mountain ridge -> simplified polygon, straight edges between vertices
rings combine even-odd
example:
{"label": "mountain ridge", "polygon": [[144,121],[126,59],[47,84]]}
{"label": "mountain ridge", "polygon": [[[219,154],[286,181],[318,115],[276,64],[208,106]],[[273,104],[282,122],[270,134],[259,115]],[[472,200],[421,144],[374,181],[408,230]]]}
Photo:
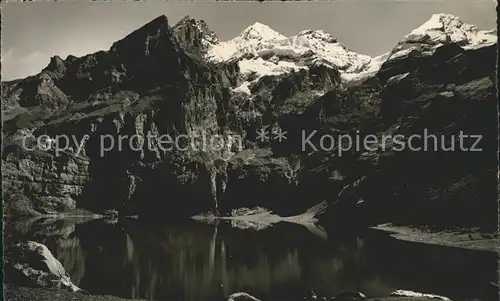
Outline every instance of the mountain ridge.
{"label": "mountain ridge", "polygon": [[[356,52],[339,43],[334,36],[320,29],[315,30],[305,29],[292,36],[287,37],[261,22],[257,22],[244,28],[238,35],[226,41],[221,41],[203,20],[197,20],[187,15],[181,19],[170,28],[173,32],[189,23],[193,26],[200,36],[202,51],[197,51],[197,55],[208,61],[218,63],[226,61],[237,60],[249,53],[256,52],[253,56],[268,56],[273,53],[273,49],[283,45],[261,45],[262,42],[276,40],[281,41],[286,47],[281,51],[290,52],[290,56],[311,55],[311,51],[322,59],[329,55],[338,55],[338,60],[333,62],[332,66],[339,67],[344,76],[344,80],[359,79],[358,74],[372,74],[378,70],[382,63],[390,57],[396,58],[398,56],[405,55],[415,47],[401,45],[418,43],[425,44],[432,43],[435,48],[450,42],[454,42],[465,48],[470,47],[479,47],[496,43],[497,38],[495,29],[487,30],[480,30],[477,26],[464,22],[457,16],[445,13],[435,13],[429,19],[403,37],[394,47],[384,54],[374,57]],[[144,32],[160,26],[168,25],[168,16],[161,15],[112,44],[108,50],[112,50],[116,43],[132,38],[131,35],[136,32]],[[317,54],[319,48],[324,49],[326,44],[335,44],[339,48]],[[50,61],[79,58],[68,54],[66,59],[62,59],[58,54],[50,58]],[[301,69],[300,66],[284,67],[282,72],[289,72]],[[20,78],[7,81],[9,82],[24,79]],[[307,43],[312,40],[311,45]],[[325,60],[331,63],[330,59]],[[300,41],[305,39],[309,41]],[[326,43],[317,43],[321,41]]]}
{"label": "mountain ridge", "polygon": [[[496,43],[479,43],[480,47],[464,48],[450,40],[430,45],[424,40],[397,46],[414,47],[410,52],[400,48],[376,58],[359,55],[345,48],[332,36],[322,31],[305,30],[292,37],[264,40],[270,29],[260,23],[243,32],[244,37],[236,39],[244,49],[235,56],[222,61],[210,59],[211,50],[222,43],[204,22],[186,17],[172,27],[163,15],[114,43],[108,50],[80,57],[54,58],[40,74],[12,82],[2,82],[2,111],[4,119],[3,141],[18,142],[25,137],[73,135],[77,138],[90,137],[81,154],[86,160],[77,160],[70,152],[56,158],[52,151],[30,152],[13,143],[4,143],[3,164],[5,171],[7,211],[50,214],[82,207],[94,211],[117,209],[125,214],[140,215],[171,213],[175,216],[187,216],[216,208],[223,213],[239,207],[264,206],[282,215],[293,215],[327,199],[329,206],[335,206],[333,200],[342,199],[340,212],[358,212],[358,202],[377,212],[374,216],[363,216],[367,223],[390,217],[413,222],[411,209],[401,208],[395,200],[400,196],[415,201],[415,210],[426,213],[417,196],[427,193],[434,197],[439,188],[428,182],[396,174],[401,165],[435,177],[440,170],[453,169],[453,157],[447,160],[424,153],[415,154],[381,153],[364,150],[337,159],[332,152],[308,153],[300,149],[301,130],[318,130],[321,134],[333,135],[374,132],[381,136],[386,130],[410,134],[429,126],[437,133],[455,131],[461,126],[471,132],[484,132],[488,147],[494,136],[491,127],[494,64],[483,64],[482,59],[493,60]],[[99,154],[99,138],[106,134],[115,137],[178,135],[189,135],[203,130],[208,136],[240,135],[243,139],[243,150],[167,152],[131,143],[125,150],[112,149],[103,156]],[[489,177],[489,159],[456,155],[463,161],[465,178],[457,184],[469,193],[474,185]],[[463,207],[475,214],[471,224],[490,203],[474,208],[475,204],[459,198],[461,206],[452,204],[458,197],[450,194],[449,203],[441,206],[450,210]],[[280,143],[272,139],[260,141],[256,132],[262,128],[287,131],[290,138]],[[454,192],[456,180],[441,174],[440,183]],[[384,184],[381,179],[393,184],[386,195],[376,189]],[[326,210],[324,221],[329,221],[337,209]],[[341,187],[349,187],[342,196],[337,196]],[[382,211],[388,207],[394,216],[389,217]],[[452,214],[450,220],[459,220],[458,215]],[[405,187],[410,187],[420,193],[413,193]],[[151,145],[159,145],[156,138]]]}

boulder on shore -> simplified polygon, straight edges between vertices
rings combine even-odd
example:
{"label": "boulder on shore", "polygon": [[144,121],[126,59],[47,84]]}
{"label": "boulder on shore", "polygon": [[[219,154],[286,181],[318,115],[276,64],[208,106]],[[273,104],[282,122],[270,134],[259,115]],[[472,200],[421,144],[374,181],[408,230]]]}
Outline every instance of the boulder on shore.
{"label": "boulder on shore", "polygon": [[72,283],[69,275],[65,270],[61,263],[56,259],[48,248],[43,244],[32,241],[28,241],[19,243],[11,247],[5,254],[5,263],[4,267],[5,271],[6,282],[18,285],[25,286],[47,288],[56,288],[67,289],[73,292],[82,290]]}

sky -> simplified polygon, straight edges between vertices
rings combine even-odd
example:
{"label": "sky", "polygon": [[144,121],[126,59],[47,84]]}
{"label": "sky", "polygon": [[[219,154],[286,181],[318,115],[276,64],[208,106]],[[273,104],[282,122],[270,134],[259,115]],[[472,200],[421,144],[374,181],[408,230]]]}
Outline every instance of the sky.
{"label": "sky", "polygon": [[173,2],[144,1],[136,2],[112,1],[100,2],[74,1],[67,0],[63,2],[42,2],[2,3],[2,51],[1,55],[2,69],[2,81],[25,77],[40,72],[49,62],[51,56],[58,55],[64,58],[69,54],[80,56],[100,50],[107,50],[116,41],[160,15],[166,14],[171,25],[186,15],[205,20],[211,29],[223,40],[230,39],[255,22],[264,23],[287,37],[306,29],[321,29],[337,37],[338,41],[356,52],[375,56],[389,51],[403,36],[429,19],[433,13],[450,13],[458,16],[465,22],[477,25],[480,29],[489,29],[496,28],[496,2],[489,0],[398,0],[354,0],[311,2],[208,2],[179,1]]}

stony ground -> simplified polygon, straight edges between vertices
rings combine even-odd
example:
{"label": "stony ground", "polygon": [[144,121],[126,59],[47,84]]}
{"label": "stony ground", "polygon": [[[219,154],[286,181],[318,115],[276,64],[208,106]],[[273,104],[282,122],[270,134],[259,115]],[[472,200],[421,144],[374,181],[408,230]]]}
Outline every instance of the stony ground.
{"label": "stony ground", "polygon": [[[72,300],[81,301],[123,301],[127,300],[130,301],[130,299],[124,299],[117,297],[106,295],[88,295],[81,293],[74,293],[67,291],[63,290],[49,289],[33,288],[19,287],[11,285],[5,285],[4,290],[4,299],[8,301],[68,301]],[[141,301],[138,298],[137,301]]]}
{"label": "stony ground", "polygon": [[[83,301],[132,301],[131,299],[124,299],[107,295],[87,295],[79,293],[72,293],[67,291],[35,288],[20,287],[9,285],[5,285],[4,290],[5,293],[4,300],[9,301]],[[407,297],[388,297],[384,298],[367,299],[370,301],[424,301],[437,300],[435,299]],[[134,299],[133,301],[147,301],[142,299]]]}
{"label": "stony ground", "polygon": [[420,228],[405,226],[398,226],[390,224],[383,224],[371,228],[389,233],[393,237],[400,240],[430,244],[440,245],[450,247],[454,247],[481,251],[498,252],[498,236],[493,233],[481,233],[472,229],[462,230],[458,229],[445,231],[433,231]]}

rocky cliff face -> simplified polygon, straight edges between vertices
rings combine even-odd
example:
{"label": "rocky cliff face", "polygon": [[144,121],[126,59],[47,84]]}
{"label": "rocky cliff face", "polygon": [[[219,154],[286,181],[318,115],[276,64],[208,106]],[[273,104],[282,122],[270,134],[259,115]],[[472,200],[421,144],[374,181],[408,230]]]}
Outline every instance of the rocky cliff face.
{"label": "rocky cliff face", "polygon": [[67,154],[57,157],[53,154],[39,151],[27,151],[15,145],[4,148],[5,155],[2,162],[3,186],[5,199],[11,201],[4,208],[5,215],[56,214],[77,209],[78,205],[77,201],[89,180],[88,166],[89,162],[87,158]]}
{"label": "rocky cliff face", "polygon": [[[173,136],[203,131],[208,136],[224,132],[221,126],[225,121],[224,116],[218,112],[223,109],[222,104],[229,101],[228,85],[230,84],[229,73],[238,71],[227,67],[210,66],[194,57],[185,49],[188,45],[179,43],[175,37],[179,32],[169,27],[166,17],[159,17],[122,40],[115,43],[108,52],[100,52],[80,58],[69,57],[64,61],[56,57],[41,74],[16,82],[6,83],[6,107],[11,107],[5,127],[7,143],[19,144],[20,139],[14,139],[20,129],[31,129],[35,137],[46,134],[53,138],[65,134],[78,141],[88,140],[82,153],[88,161],[86,169],[89,178],[85,190],[73,194],[73,201],[84,193],[86,200],[81,206],[98,211],[104,209],[138,207],[126,202],[137,192],[146,199],[150,196],[175,198],[174,185],[186,187],[190,184],[202,183],[195,189],[185,189],[205,197],[210,197],[210,176],[202,154],[188,153],[173,153],[168,155],[140,142],[149,134],[157,137],[164,134]],[[128,137],[105,154],[102,153],[102,135],[112,135],[108,138]],[[22,165],[7,167],[13,176],[6,181],[29,183],[33,180],[21,178]],[[5,160],[12,162],[17,150],[10,148],[4,154]],[[29,198],[38,198],[39,194],[33,193]],[[143,190],[141,182],[149,182]],[[156,139],[150,139],[150,143],[157,143]],[[70,157],[64,153],[59,157]],[[152,182],[158,184],[150,188]],[[159,189],[166,186],[168,190]]]}
{"label": "rocky cliff face", "polygon": [[[465,50],[454,43],[438,48],[432,56],[387,61],[378,72],[375,85],[354,87],[349,89],[361,99],[368,97],[379,104],[372,114],[376,119],[367,118],[363,108],[356,108],[351,113],[364,118],[337,119],[339,114],[326,121],[329,127],[344,126],[347,119],[347,128],[358,128],[362,131],[378,128],[377,135],[402,135],[406,150],[394,152],[393,145],[377,145],[370,150],[362,150],[356,158],[362,172],[358,179],[347,185],[337,198],[338,205],[329,207],[330,213],[337,215],[347,211],[360,213],[359,218],[366,220],[389,221],[402,223],[433,224],[446,227],[453,227],[461,225],[478,225],[494,229],[495,225],[496,190],[495,179],[496,168],[494,164],[498,133],[495,115],[497,110],[494,65],[479,63],[480,57],[494,61],[496,45],[487,46],[473,50]],[[423,149],[411,151],[409,147],[412,135],[418,135],[424,140],[416,144]],[[460,134],[472,136],[460,141]]]}
{"label": "rocky cliff face", "polygon": [[[165,16],[157,18],[113,45],[110,49],[82,57],[52,58],[49,65],[38,75],[2,84],[2,108],[4,112],[3,163],[6,212],[31,214],[60,212],[81,208],[98,212],[116,208],[125,214],[186,216],[208,210],[227,212],[236,207],[262,205],[284,214],[292,214],[325,200],[330,205],[323,215],[324,223],[340,220],[338,215],[351,216],[370,223],[386,220],[433,223],[480,224],[482,215],[494,211],[495,180],[496,127],[495,76],[496,35],[465,24],[451,15],[434,15],[427,25],[406,36],[393,50],[378,58],[355,54],[323,31],[304,31],[293,37],[285,37],[262,24],[255,23],[229,42],[221,42],[205,23],[187,17],[171,28]],[[318,131],[311,139],[312,145],[321,145],[321,134],[337,138],[343,134],[364,136],[405,135],[402,144],[408,146],[408,137],[424,130],[449,137],[460,132],[484,136],[476,147],[483,147],[483,152],[401,152],[364,146],[346,151],[339,157],[338,146],[325,150],[304,149],[303,132]],[[59,153],[49,150],[28,151],[20,146],[24,136],[30,136],[31,142],[45,134],[61,145],[61,134],[69,136],[71,148]],[[159,139],[163,134],[173,138],[183,136],[182,149],[164,150]],[[200,147],[199,142],[216,140],[219,147]],[[278,141],[272,133],[286,131],[286,140]],[[264,127],[269,139],[262,139],[256,132]],[[466,218],[459,217],[459,209],[471,212]],[[240,143],[226,143],[236,137]]]}

